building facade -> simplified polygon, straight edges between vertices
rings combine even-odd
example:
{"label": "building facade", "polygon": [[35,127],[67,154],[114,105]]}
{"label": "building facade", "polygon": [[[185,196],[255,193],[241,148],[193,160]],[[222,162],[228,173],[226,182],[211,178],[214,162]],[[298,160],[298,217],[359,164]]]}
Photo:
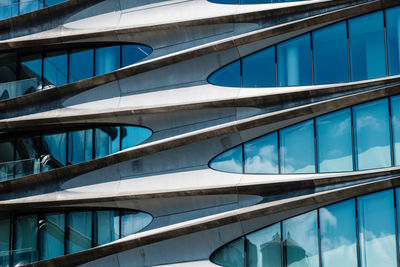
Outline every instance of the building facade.
{"label": "building facade", "polygon": [[0,266],[124,266],[335,267],[399,267],[400,139],[400,0],[147,0],[6,0],[0,8]]}

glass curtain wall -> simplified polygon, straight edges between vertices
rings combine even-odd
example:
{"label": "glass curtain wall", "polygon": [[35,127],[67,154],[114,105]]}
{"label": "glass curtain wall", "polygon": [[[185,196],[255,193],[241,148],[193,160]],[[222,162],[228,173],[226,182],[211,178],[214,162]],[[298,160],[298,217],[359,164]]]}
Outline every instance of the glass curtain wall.
{"label": "glass curtain wall", "polygon": [[208,81],[212,84],[231,87],[264,87],[316,85],[365,80],[400,74],[400,30],[400,7],[395,7],[342,21],[302,35],[277,44],[239,59],[217,70],[209,76]]}
{"label": "glass curtain wall", "polygon": [[35,11],[41,9],[45,7],[51,6],[59,3],[67,1],[68,0],[3,0],[0,4],[0,20],[3,20],[12,17]]}
{"label": "glass curtain wall", "polygon": [[400,225],[395,207],[399,205],[400,188],[394,188],[349,199],[296,216],[248,234],[227,244],[216,251],[211,256],[211,261],[222,266],[247,267],[337,267],[369,267],[374,266],[397,267],[397,259],[398,249],[396,243],[399,239],[396,229]]}

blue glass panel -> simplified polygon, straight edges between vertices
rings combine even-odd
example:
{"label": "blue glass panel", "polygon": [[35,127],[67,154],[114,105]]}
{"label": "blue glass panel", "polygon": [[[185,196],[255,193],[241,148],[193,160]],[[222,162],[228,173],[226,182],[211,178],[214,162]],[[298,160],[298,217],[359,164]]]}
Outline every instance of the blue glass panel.
{"label": "blue glass panel", "polygon": [[41,248],[40,255],[40,260],[44,260],[64,255],[64,248],[65,226],[65,213],[50,213],[45,215],[44,224],[40,226],[40,242]]}
{"label": "blue glass panel", "polygon": [[305,34],[300,36],[281,43],[277,45],[278,78],[278,82],[279,86],[285,86],[308,85],[312,83],[311,51],[310,34]]}
{"label": "blue glass panel", "polygon": [[93,133],[91,128],[87,130],[73,131],[68,133],[68,164],[74,164],[90,160],[93,158]]}
{"label": "blue glass panel", "polygon": [[77,252],[91,248],[92,244],[92,238],[91,240],[92,232],[92,212],[69,212],[68,215],[68,225],[67,254],[68,254]]}
{"label": "blue glass panel", "polygon": [[95,216],[94,220],[95,226],[95,245],[102,245],[119,239],[120,233],[119,229],[120,227],[120,219],[118,210],[115,211],[111,210],[104,211],[95,211],[94,216]]}
{"label": "blue glass panel", "polygon": [[242,237],[237,240],[233,241],[219,249],[211,258],[212,262],[222,266],[237,267],[244,267],[245,265],[245,254],[244,250],[245,244],[244,238]]}
{"label": "blue glass panel", "polygon": [[295,217],[282,222],[283,236],[284,246],[287,266],[294,267],[318,267],[319,265],[318,233],[318,224],[317,211],[315,210]]}
{"label": "blue glass panel", "polygon": [[245,173],[278,173],[279,169],[278,164],[278,136],[277,132],[269,134],[248,142],[244,144],[245,169]]}
{"label": "blue glass panel", "polygon": [[349,20],[350,61],[351,63],[351,77],[353,81],[364,80],[386,76],[385,43],[383,12],[379,11],[374,13],[354,18]]}
{"label": "blue glass panel", "polygon": [[19,7],[19,13],[22,14],[23,14],[35,11],[44,7],[43,2],[43,0],[20,0]]}
{"label": "blue glass panel", "polygon": [[282,173],[315,173],[314,127],[313,120],[309,120],[284,129],[280,131],[280,146],[281,168]]}
{"label": "blue glass panel", "polygon": [[148,129],[143,127],[127,126],[121,126],[121,145],[122,149],[124,149],[132,147],[137,145],[141,143],[147,139],[152,135],[152,131]]}
{"label": "blue glass panel", "polygon": [[121,238],[135,233],[140,231],[150,224],[152,220],[152,216],[149,214],[143,212],[131,211],[121,211]]}
{"label": "blue glass panel", "polygon": [[68,65],[68,55],[66,51],[60,51],[56,52],[47,53],[44,59],[43,64],[43,80],[45,88],[49,88],[63,85],[67,83]]}
{"label": "blue glass panel", "polygon": [[27,93],[31,93],[37,91],[38,87],[40,90],[42,87],[41,81],[42,77],[42,58],[41,54],[33,54],[35,55],[23,56],[21,57],[20,72],[20,79],[26,81],[20,93],[17,93],[17,95],[22,95]]}
{"label": "blue glass panel", "polygon": [[37,260],[37,241],[38,221],[36,215],[25,215],[23,216],[17,216],[15,220],[15,226],[14,249],[16,250],[13,254],[13,260],[14,266],[19,266],[33,262]]}
{"label": "blue glass panel", "polygon": [[276,224],[257,231],[246,236],[246,244],[247,248],[246,253],[246,267],[281,267],[281,236],[280,223]]}
{"label": "blue glass panel", "polygon": [[94,52],[93,48],[88,50],[75,50],[70,53],[70,57],[69,78],[69,82],[73,82],[84,79],[89,78],[94,76]]}
{"label": "blue glass panel", "polygon": [[392,127],[393,134],[393,138],[394,158],[394,164],[396,165],[400,165],[400,96],[395,96],[390,98],[391,104]]}
{"label": "blue glass panel", "polygon": [[141,45],[122,45],[122,67],[124,67],[135,63],[143,59],[149,55],[150,53],[151,55],[152,50],[150,47]]}
{"label": "blue glass panel", "polygon": [[238,60],[214,72],[208,79],[208,81],[212,84],[223,86],[232,87],[241,87],[241,66],[240,60]]}
{"label": "blue glass panel", "polygon": [[392,267],[397,266],[396,259],[396,248],[394,202],[393,190],[388,190],[360,197],[358,199],[359,232],[360,256],[361,267],[379,266]]}
{"label": "blue glass panel", "polygon": [[64,166],[66,165],[66,144],[67,146],[66,137],[66,133],[60,133],[56,134],[43,135],[42,142],[42,156],[44,156],[42,159],[42,164],[44,165],[42,171],[44,171]]}
{"label": "blue glass panel", "polygon": [[97,48],[95,50],[95,75],[100,75],[111,72],[120,68],[121,63],[120,62],[120,54],[121,50],[120,46],[111,46],[107,47]]}
{"label": "blue glass panel", "polygon": [[374,101],[359,105],[353,107],[354,124],[355,134],[355,148],[356,164],[357,170],[361,170],[386,167],[391,166],[390,141],[389,122],[388,99],[384,98],[376,101]]}
{"label": "blue glass panel", "polygon": [[18,15],[19,7],[18,0],[2,0],[2,2],[0,5],[0,20],[6,19]]}
{"label": "blue glass panel", "polygon": [[276,87],[276,75],[275,52],[275,48],[274,46],[243,58],[242,60],[243,68],[243,87]]}
{"label": "blue glass panel", "polygon": [[210,166],[211,168],[216,170],[234,173],[242,173],[243,171],[243,166],[242,168],[243,160],[242,149],[242,145],[240,145],[227,151],[221,154],[215,158],[210,162]]}
{"label": "blue glass panel", "polygon": [[400,7],[391,8],[386,10],[386,19],[387,39],[388,57],[389,75],[393,75],[400,74]]}
{"label": "blue glass panel", "polygon": [[238,4],[239,2],[239,0],[210,0],[210,2],[222,4]]}
{"label": "blue glass panel", "polygon": [[349,82],[348,56],[347,41],[347,35],[346,22],[341,22],[315,31],[312,33],[314,66],[314,74],[315,84],[324,84],[345,82]]}
{"label": "blue glass panel", "polygon": [[322,267],[353,267],[357,266],[356,226],[355,198],[335,204],[320,209],[320,220],[321,242],[321,253]]}
{"label": "blue glass panel", "polygon": [[45,1],[45,5],[46,7],[61,3],[66,1],[68,0],[42,0]]}
{"label": "blue glass panel", "polygon": [[275,1],[273,0],[240,0],[240,4],[257,4],[268,3],[272,3]]}
{"label": "blue glass panel", "polygon": [[353,171],[352,148],[351,117],[350,107],[333,113],[318,117],[316,119],[317,147],[318,163],[319,172]]}
{"label": "blue glass panel", "polygon": [[116,152],[120,151],[120,128],[119,126],[117,127],[108,127],[96,128],[95,131],[95,158],[103,157]]}

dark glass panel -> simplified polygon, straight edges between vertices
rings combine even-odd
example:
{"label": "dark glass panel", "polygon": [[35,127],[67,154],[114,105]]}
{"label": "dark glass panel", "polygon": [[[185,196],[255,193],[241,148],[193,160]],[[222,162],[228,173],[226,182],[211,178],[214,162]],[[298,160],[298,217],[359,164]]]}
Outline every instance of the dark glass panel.
{"label": "dark glass panel", "polygon": [[18,95],[16,96],[34,92],[42,89],[42,54],[34,54],[32,55],[22,56],[20,63],[20,80],[23,80],[20,90],[22,90],[16,94]]}
{"label": "dark glass panel", "polygon": [[276,75],[275,52],[275,47],[273,46],[256,53],[243,58],[242,60],[243,68],[243,87],[276,87]]}
{"label": "dark glass panel", "polygon": [[150,47],[142,45],[122,45],[122,67],[124,67],[135,63],[143,59],[149,55],[150,53],[151,55],[152,50]]}
{"label": "dark glass panel", "polygon": [[102,245],[119,239],[120,235],[120,218],[118,209],[117,211],[110,210],[104,211],[95,211],[94,215],[95,215],[94,221],[95,225],[95,241],[94,241],[96,245]]}
{"label": "dark glass panel", "polygon": [[67,254],[69,254],[77,252],[88,249],[92,247],[92,238],[91,240],[92,232],[92,212],[69,212],[68,215],[68,229],[67,250]]}
{"label": "dark glass panel", "polygon": [[212,258],[212,262],[218,264],[222,266],[237,267],[244,267],[245,265],[245,241],[244,237],[243,237],[226,245],[221,248],[214,254]]}
{"label": "dark glass panel", "polygon": [[70,54],[69,78],[69,83],[84,79],[89,78],[94,76],[94,50],[92,49],[87,49],[85,50],[72,50]]}
{"label": "dark glass panel", "polygon": [[350,107],[333,113],[322,116],[316,118],[317,149],[319,172],[328,172],[353,171],[352,149],[351,115]]}
{"label": "dark glass panel", "polygon": [[0,213],[0,266],[9,266],[10,258],[10,252],[9,254],[10,248],[10,217],[8,213]]}
{"label": "dark glass panel", "polygon": [[19,7],[19,13],[22,14],[23,14],[35,11],[44,7],[43,2],[43,0],[20,0]]}
{"label": "dark glass panel", "polygon": [[122,211],[120,212],[121,218],[121,238],[122,238],[140,231],[148,225],[149,225],[152,220],[152,216],[149,214],[143,212],[131,211],[125,210],[127,211]]}
{"label": "dark glass panel", "polygon": [[356,227],[355,202],[355,198],[335,204],[320,209],[320,220],[321,242],[321,251],[322,267],[352,267],[357,266]]}
{"label": "dark glass panel", "polygon": [[278,78],[278,82],[279,86],[287,86],[308,85],[312,84],[311,52],[310,34],[305,34],[300,36],[281,43],[277,45]]}
{"label": "dark glass panel", "polygon": [[14,177],[14,168],[15,164],[14,159],[14,140],[7,139],[9,140],[1,140],[0,143],[0,152],[1,150],[0,157],[0,181],[3,181],[11,179]]}
{"label": "dark glass panel", "polygon": [[37,173],[39,173],[41,168],[40,164],[41,148],[41,139],[38,135],[33,137],[20,137],[16,138],[16,159],[17,161],[14,166],[15,170],[15,177],[19,177]]}
{"label": "dark glass panel", "polygon": [[390,97],[391,105],[392,126],[393,139],[394,159],[394,164],[398,166],[399,164],[400,166],[400,95],[398,96]]}
{"label": "dark glass panel", "polygon": [[389,71],[389,75],[393,75],[400,74],[400,7],[391,8],[386,10],[386,20],[387,38],[388,60]]}
{"label": "dark glass panel", "polygon": [[146,128],[141,127],[129,126],[121,126],[121,149],[124,149],[132,147],[137,145],[141,143],[147,139],[152,135],[152,131]]}
{"label": "dark glass panel", "polygon": [[244,143],[245,168],[245,173],[278,173],[278,136],[277,132],[276,132],[263,136],[251,141]]}
{"label": "dark glass panel", "polygon": [[15,230],[14,247],[13,260],[14,266],[18,266],[36,261],[37,261],[37,241],[38,221],[36,215],[25,215],[23,216],[17,216],[15,220]]}
{"label": "dark glass panel", "polygon": [[63,85],[67,83],[68,67],[68,55],[67,51],[59,51],[55,52],[46,53],[44,60],[43,67],[43,74],[44,88],[46,89],[54,87]]}
{"label": "dark glass panel", "polygon": [[240,145],[225,152],[221,154],[215,158],[210,162],[210,166],[211,168],[216,170],[234,173],[242,173],[243,171],[243,164],[242,145]]}
{"label": "dark glass panel", "polygon": [[355,18],[349,19],[349,29],[350,51],[351,73],[352,81],[364,80],[386,76],[386,66],[384,24],[383,17],[383,12],[379,11],[374,13]]}
{"label": "dark glass panel", "polygon": [[93,132],[92,128],[87,130],[73,131],[68,133],[68,164],[74,164],[86,161],[93,159]]}
{"label": "dark glass panel", "polygon": [[238,60],[226,66],[219,69],[212,74],[208,79],[208,80],[211,84],[230,87],[241,87],[241,66],[240,60]]}
{"label": "dark glass panel", "polygon": [[312,33],[314,65],[314,74],[315,84],[323,84],[349,82],[348,56],[346,22],[341,22],[315,31]]}
{"label": "dark glass panel", "polygon": [[[0,100],[3,100],[15,97],[23,94],[20,87],[25,83],[21,81],[17,81],[17,73],[16,69],[17,63],[17,58],[16,53],[2,53],[0,56]],[[0,8],[1,11],[1,5]]]}
{"label": "dark glass panel", "polygon": [[115,70],[120,68],[121,63],[120,62],[120,47],[119,45],[117,46],[113,46],[98,48],[95,49],[95,75],[100,75],[111,72]]}
{"label": "dark glass panel", "polygon": [[246,267],[281,267],[281,223],[276,224],[257,231],[246,236],[246,244],[247,248],[246,253]]}
{"label": "dark glass panel", "polygon": [[40,230],[40,243],[41,247],[40,256],[40,260],[44,260],[64,255],[64,249],[65,227],[65,213],[49,213],[45,215],[45,220],[41,221]]}
{"label": "dark glass panel", "polygon": [[66,150],[67,146],[66,137],[66,133],[59,133],[56,134],[43,135],[42,142],[42,156],[43,154],[42,162],[43,166],[41,171],[45,171],[64,166],[66,165]]}

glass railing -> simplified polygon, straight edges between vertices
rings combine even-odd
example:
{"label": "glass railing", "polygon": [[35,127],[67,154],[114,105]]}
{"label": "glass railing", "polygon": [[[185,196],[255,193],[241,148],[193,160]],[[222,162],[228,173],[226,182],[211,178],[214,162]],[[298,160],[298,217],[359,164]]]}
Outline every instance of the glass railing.
{"label": "glass railing", "polygon": [[0,83],[0,100],[4,100],[7,99],[12,98],[34,92],[39,91],[42,89],[38,84],[38,79],[36,78],[30,78],[28,79],[15,81],[3,83]]}
{"label": "glass railing", "polygon": [[0,266],[5,267],[17,266],[21,266],[27,264],[38,261],[38,252],[36,249],[30,248],[25,248],[23,249],[19,249],[7,251],[0,251]]}

